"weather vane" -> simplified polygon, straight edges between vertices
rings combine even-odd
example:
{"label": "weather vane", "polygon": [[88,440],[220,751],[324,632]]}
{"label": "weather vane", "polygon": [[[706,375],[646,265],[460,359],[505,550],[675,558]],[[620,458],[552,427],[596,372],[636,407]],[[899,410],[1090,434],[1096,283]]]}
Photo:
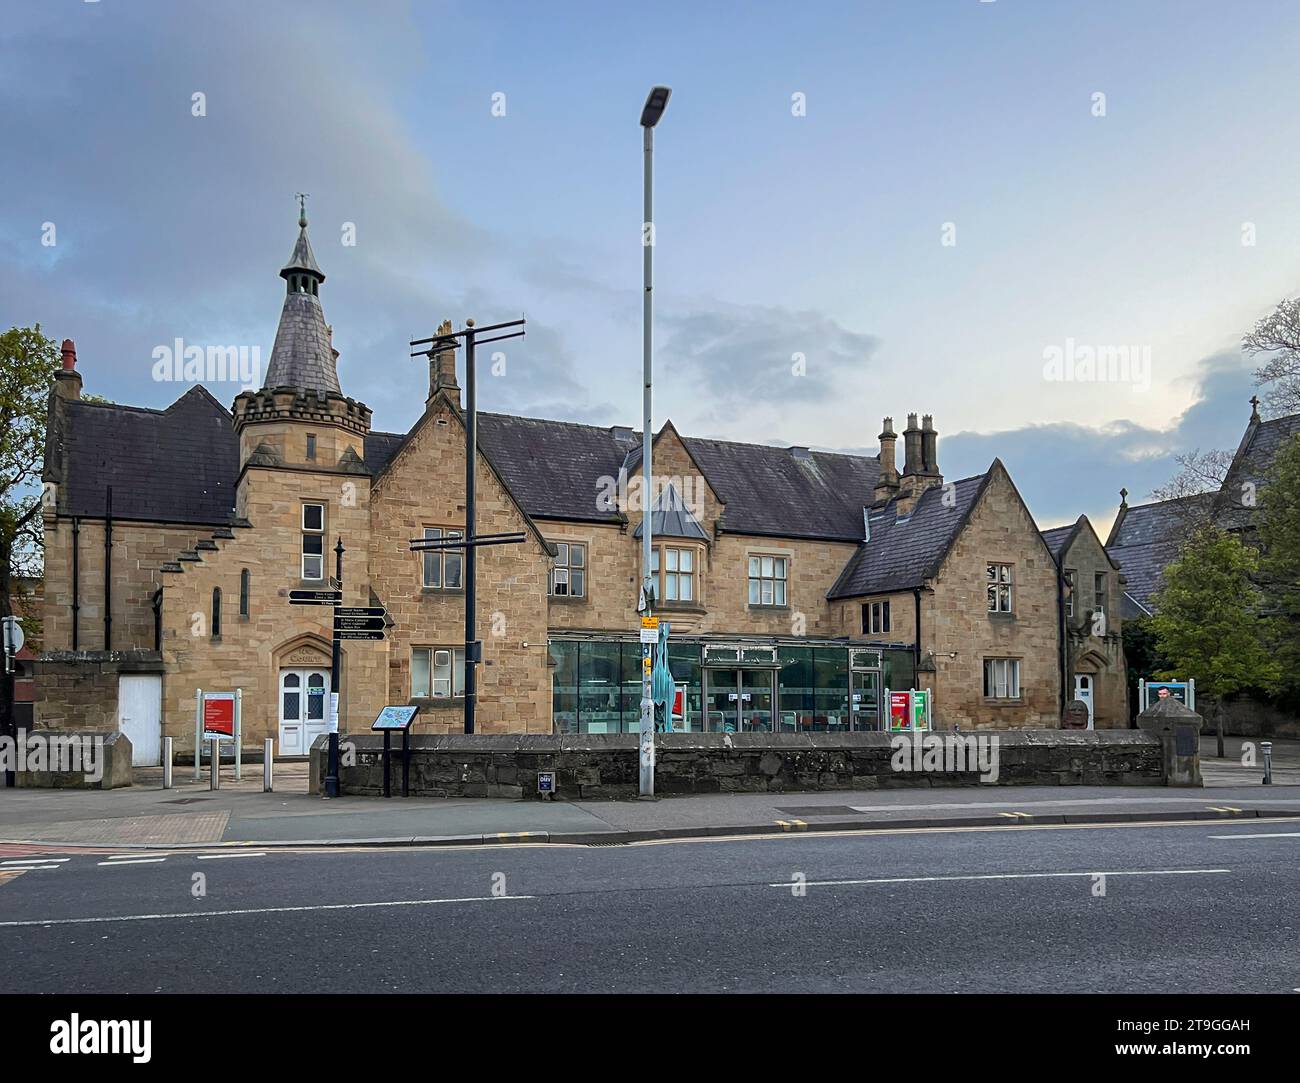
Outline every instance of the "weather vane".
{"label": "weather vane", "polygon": [[309,193],[303,193],[295,193],[300,205],[300,219],[305,221],[305,200]]}

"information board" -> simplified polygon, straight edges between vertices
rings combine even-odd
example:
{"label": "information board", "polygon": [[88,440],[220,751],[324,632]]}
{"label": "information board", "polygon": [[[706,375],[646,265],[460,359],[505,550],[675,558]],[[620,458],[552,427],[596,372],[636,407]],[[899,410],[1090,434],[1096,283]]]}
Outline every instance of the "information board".
{"label": "information board", "polygon": [[203,740],[208,741],[214,739],[233,740],[235,735],[235,694],[203,692]]}
{"label": "information board", "polygon": [[416,705],[388,705],[382,709],[372,725],[372,731],[393,730],[403,731],[408,729],[415,719],[419,709]]}

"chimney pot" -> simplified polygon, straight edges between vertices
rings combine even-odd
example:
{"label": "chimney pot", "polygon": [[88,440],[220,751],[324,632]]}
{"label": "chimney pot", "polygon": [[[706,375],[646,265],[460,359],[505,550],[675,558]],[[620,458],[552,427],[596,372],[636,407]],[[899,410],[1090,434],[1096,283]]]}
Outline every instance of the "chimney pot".
{"label": "chimney pot", "polygon": [[62,362],[62,366],[65,371],[71,371],[76,369],[76,349],[74,341],[70,339],[64,339],[61,348]]}

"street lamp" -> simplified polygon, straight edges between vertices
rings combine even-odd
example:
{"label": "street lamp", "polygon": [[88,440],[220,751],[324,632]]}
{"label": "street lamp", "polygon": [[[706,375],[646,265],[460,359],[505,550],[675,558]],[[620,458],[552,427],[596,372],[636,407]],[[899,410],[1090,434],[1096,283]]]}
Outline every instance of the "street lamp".
{"label": "street lamp", "polygon": [[[642,581],[639,611],[646,616],[652,614],[655,600],[652,576],[652,530],[651,521],[652,487],[651,417],[652,409],[652,312],[654,226],[652,210],[653,178],[653,130],[662,116],[671,94],[670,88],[656,85],[649,93],[641,114],[640,123],[643,129],[644,171],[643,195],[644,201],[642,240],[643,252],[643,394]],[[639,794],[643,797],[654,797],[654,710],[652,694],[653,645],[643,638],[642,693],[639,732]]]}

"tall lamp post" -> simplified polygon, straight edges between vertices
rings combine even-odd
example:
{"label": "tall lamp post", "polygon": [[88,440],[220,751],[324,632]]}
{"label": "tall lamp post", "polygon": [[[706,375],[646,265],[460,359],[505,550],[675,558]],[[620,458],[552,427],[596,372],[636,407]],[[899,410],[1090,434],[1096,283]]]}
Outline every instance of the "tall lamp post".
{"label": "tall lamp post", "polygon": [[[643,130],[644,168],[643,196],[644,200],[642,239],[643,254],[643,392],[642,583],[638,609],[645,617],[652,614],[655,602],[655,586],[652,576],[652,451],[651,447],[652,401],[652,323],[653,255],[655,236],[652,207],[653,197],[653,132],[667,105],[671,92],[669,87],[656,86],[649,92],[639,120]],[[654,797],[654,702],[652,696],[653,645],[643,641],[642,693],[639,732],[639,794],[643,797]]]}

